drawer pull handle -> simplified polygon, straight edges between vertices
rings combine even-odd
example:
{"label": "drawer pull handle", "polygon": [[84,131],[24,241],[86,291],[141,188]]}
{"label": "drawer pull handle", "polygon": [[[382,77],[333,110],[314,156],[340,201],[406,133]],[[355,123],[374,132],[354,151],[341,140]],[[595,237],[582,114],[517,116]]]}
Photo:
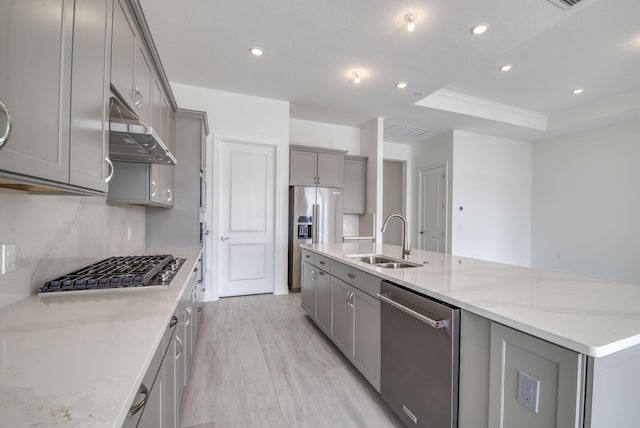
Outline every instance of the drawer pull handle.
{"label": "drawer pull handle", "polygon": [[144,384],[141,384],[137,394],[143,394],[143,398],[137,403],[134,403],[131,407],[128,413],[132,416],[139,412],[145,405],[148,399],[149,393],[148,389],[147,388]]}
{"label": "drawer pull handle", "polygon": [[172,316],[169,326],[170,328],[175,327],[178,323],[178,317],[174,315],[175,316]]}
{"label": "drawer pull handle", "polygon": [[6,124],[2,136],[0,136],[0,150],[4,144],[8,141],[11,131],[11,116],[5,104],[0,99],[0,110],[2,110],[6,120]]}
{"label": "drawer pull handle", "polygon": [[349,273],[347,273],[347,277],[352,278],[350,279],[355,279],[355,274]]}
{"label": "drawer pull handle", "polygon": [[176,360],[180,358],[182,354],[183,350],[183,343],[180,337],[176,335],[175,337],[176,341],[179,345],[179,350],[180,351],[176,352],[175,357]]}
{"label": "drawer pull handle", "polygon": [[105,159],[105,161],[109,167],[110,172],[106,178],[105,179],[105,183],[109,183],[113,177],[114,171],[114,166],[112,162],[108,156],[106,156]]}
{"label": "drawer pull handle", "polygon": [[318,262],[322,265],[323,265],[327,264],[323,261]]}

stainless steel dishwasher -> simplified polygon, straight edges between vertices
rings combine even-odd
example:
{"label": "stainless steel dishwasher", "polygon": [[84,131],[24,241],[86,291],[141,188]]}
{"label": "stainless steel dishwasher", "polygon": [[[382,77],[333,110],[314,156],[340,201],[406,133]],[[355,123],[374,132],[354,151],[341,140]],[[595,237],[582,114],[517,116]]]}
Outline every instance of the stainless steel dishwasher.
{"label": "stainless steel dishwasher", "polygon": [[387,281],[382,281],[379,297],[382,303],[381,308],[381,397],[408,427],[456,428],[458,417],[459,330],[460,320],[460,309],[426,297]]}

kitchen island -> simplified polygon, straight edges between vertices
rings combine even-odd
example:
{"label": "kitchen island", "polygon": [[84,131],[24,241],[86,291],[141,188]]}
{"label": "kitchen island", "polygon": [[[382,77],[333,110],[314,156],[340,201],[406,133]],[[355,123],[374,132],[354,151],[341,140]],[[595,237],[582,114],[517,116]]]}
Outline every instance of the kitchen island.
{"label": "kitchen island", "polygon": [[[351,244],[313,244],[302,248],[332,260],[331,270],[334,262],[395,283],[428,297],[434,298],[462,309],[460,360],[460,427],[478,427],[478,421],[488,420],[488,427],[504,426],[504,409],[517,385],[510,385],[508,375],[510,349],[525,349],[534,359],[545,353],[544,348],[549,345],[552,352],[564,353],[571,359],[569,389],[574,401],[567,403],[561,388],[552,402],[555,409],[570,408],[571,423],[556,425],[583,427],[631,426],[628,421],[640,421],[633,386],[640,377],[640,285],[613,282],[472,259],[439,253],[414,250],[409,259],[423,266],[397,269],[382,268],[354,259],[348,255],[380,254],[400,258],[402,248],[385,244],[357,243]],[[557,367],[559,382],[566,380],[566,364],[552,361],[549,366]],[[542,382],[541,403],[550,396],[549,385]],[[523,418],[536,414],[516,404],[516,413],[524,409]],[[547,426],[533,422],[529,425],[524,422],[520,426]]]}
{"label": "kitchen island", "polygon": [[32,296],[0,310],[1,367],[0,372],[0,425],[10,427],[50,426],[63,427],[118,427],[123,424],[140,386],[182,296],[186,292],[201,253],[201,248],[165,248],[142,249],[135,255],[168,254],[187,259],[167,288],[151,289],[116,289],[69,295]]}

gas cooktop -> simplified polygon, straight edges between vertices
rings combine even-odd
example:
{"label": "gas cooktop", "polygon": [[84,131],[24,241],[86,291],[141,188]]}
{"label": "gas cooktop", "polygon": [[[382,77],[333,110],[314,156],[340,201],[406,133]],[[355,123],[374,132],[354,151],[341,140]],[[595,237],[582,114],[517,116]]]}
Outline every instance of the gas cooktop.
{"label": "gas cooktop", "polygon": [[65,293],[105,289],[124,288],[130,289],[167,287],[186,259],[176,258],[170,255],[157,255],[112,257],[90,265],[78,270],[46,282],[40,289],[40,295],[57,292],[65,292]]}

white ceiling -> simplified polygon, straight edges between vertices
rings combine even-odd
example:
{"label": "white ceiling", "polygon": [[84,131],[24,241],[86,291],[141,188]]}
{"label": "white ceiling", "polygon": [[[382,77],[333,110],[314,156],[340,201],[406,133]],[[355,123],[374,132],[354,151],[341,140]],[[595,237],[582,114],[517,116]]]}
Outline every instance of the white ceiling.
{"label": "white ceiling", "polygon": [[[455,128],[519,139],[536,140],[560,133],[640,115],[640,97],[624,96],[629,93],[640,93],[640,0],[583,0],[567,12],[546,0],[222,0],[140,0],[169,80],[175,82],[289,101],[292,118],[358,126],[378,116],[385,117],[385,127],[397,123],[433,130],[420,138],[385,135],[387,141],[417,141]],[[491,116],[460,113],[414,105],[426,96],[441,89],[500,104],[506,109],[527,110],[549,116],[547,131],[486,118]],[[403,17],[409,11],[418,13],[415,32],[406,32]],[[475,37],[468,30],[480,22],[490,23],[489,32]],[[253,46],[265,48],[263,57],[251,57],[248,49]],[[354,85],[352,71],[362,70],[362,84]],[[503,63],[513,64],[513,70],[507,73],[497,71]],[[397,81],[408,81],[408,88],[401,90],[394,88]],[[584,87],[584,93],[578,96],[570,94],[573,88]]]}

